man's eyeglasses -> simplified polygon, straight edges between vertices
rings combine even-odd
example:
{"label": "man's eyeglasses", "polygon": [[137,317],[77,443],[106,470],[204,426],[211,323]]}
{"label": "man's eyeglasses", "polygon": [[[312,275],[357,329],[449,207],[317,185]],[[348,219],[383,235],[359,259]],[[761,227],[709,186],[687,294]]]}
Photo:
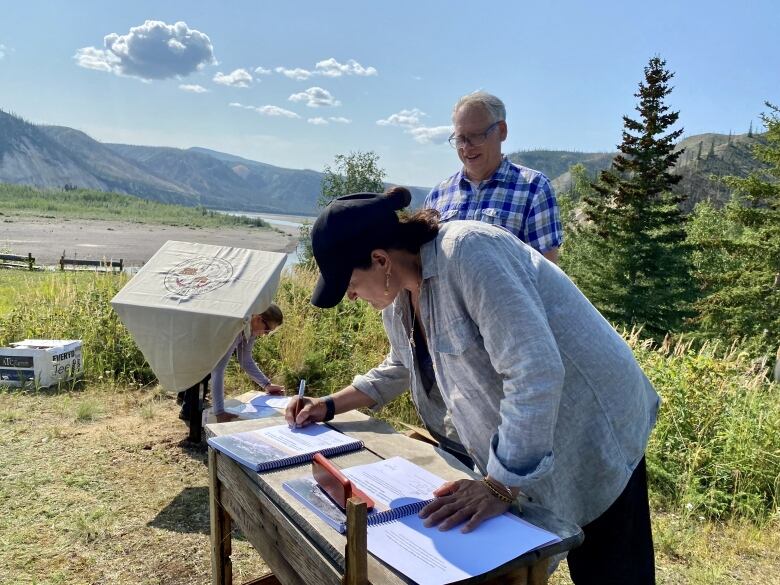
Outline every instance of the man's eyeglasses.
{"label": "man's eyeglasses", "polygon": [[455,135],[454,133],[449,137],[448,142],[453,148],[457,149],[465,147],[467,144],[473,147],[478,147],[484,144],[487,140],[487,138],[491,131],[498,126],[501,121],[499,120],[490,125],[483,133],[475,133],[467,135]]}

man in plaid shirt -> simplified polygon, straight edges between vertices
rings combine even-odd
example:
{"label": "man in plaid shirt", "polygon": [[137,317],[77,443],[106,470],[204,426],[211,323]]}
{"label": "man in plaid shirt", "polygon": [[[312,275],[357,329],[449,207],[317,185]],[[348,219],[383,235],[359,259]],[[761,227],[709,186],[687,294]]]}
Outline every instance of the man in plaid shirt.
{"label": "man in plaid shirt", "polygon": [[510,162],[501,152],[501,144],[507,137],[506,111],[503,102],[493,95],[481,91],[466,95],[457,102],[453,110],[454,131],[448,141],[456,149],[463,166],[461,170],[432,189],[423,206],[440,211],[442,222],[453,220],[478,220],[504,227],[552,261],[556,262],[563,235],[556,198],[549,179],[542,173]]}

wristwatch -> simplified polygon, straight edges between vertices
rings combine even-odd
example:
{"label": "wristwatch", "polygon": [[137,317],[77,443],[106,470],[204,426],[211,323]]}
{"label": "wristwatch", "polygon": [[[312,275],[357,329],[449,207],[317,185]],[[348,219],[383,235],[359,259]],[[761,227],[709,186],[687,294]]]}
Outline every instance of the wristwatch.
{"label": "wristwatch", "polygon": [[335,415],[335,404],[333,399],[331,396],[327,396],[322,399],[326,407],[326,413],[323,419],[323,423],[329,421],[333,419]]}

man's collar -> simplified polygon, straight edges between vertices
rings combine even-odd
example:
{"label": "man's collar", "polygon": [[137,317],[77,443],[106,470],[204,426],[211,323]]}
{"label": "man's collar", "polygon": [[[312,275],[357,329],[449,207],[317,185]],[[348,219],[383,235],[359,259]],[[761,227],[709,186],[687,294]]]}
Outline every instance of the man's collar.
{"label": "man's collar", "polygon": [[[482,184],[491,181],[506,182],[508,179],[511,163],[506,155],[502,155],[502,161],[492,175],[487,179],[478,183]],[[456,175],[456,179],[459,185],[462,181],[471,182],[467,176],[464,167],[461,168]]]}

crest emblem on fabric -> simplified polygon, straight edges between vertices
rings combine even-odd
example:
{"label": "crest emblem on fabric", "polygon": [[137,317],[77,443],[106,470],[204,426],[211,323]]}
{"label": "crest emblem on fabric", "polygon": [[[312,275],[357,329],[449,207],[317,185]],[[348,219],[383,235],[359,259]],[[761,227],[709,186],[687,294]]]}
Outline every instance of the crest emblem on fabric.
{"label": "crest emblem on fabric", "polygon": [[183,261],[167,272],[164,281],[164,286],[170,292],[181,297],[191,297],[207,293],[218,289],[230,281],[233,275],[233,267],[228,261],[219,258],[197,257]]}

